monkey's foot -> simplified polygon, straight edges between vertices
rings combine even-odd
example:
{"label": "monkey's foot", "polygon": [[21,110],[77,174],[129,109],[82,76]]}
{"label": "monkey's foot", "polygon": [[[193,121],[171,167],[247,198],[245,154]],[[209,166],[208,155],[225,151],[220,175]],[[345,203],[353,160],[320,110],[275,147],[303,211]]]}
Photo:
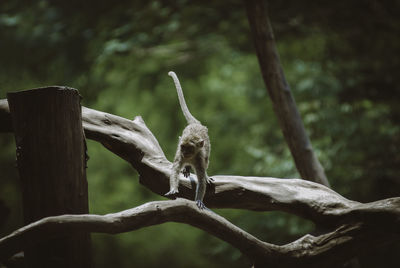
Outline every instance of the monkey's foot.
{"label": "monkey's foot", "polygon": [[197,205],[199,209],[206,209],[206,207],[202,201],[200,200],[196,200],[196,205]]}
{"label": "monkey's foot", "polygon": [[210,177],[208,177],[206,181],[208,185],[209,184],[212,184],[214,181],[214,179]]}
{"label": "monkey's foot", "polygon": [[173,196],[179,193],[180,192],[176,189],[172,190],[171,190],[165,194],[163,195],[168,196]]}

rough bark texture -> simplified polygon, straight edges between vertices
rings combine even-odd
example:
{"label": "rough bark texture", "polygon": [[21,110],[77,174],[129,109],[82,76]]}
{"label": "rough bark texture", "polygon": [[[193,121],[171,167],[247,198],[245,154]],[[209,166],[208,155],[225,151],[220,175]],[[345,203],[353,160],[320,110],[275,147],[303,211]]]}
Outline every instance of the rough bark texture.
{"label": "rough bark texture", "polygon": [[[246,177],[221,175],[213,176],[214,182],[207,190],[205,201],[206,206],[212,208],[237,208],[261,211],[279,210],[288,212],[310,220],[325,229],[326,233],[317,237],[308,235],[292,243],[282,246],[277,246],[262,242],[210,212],[197,210],[193,202],[180,199],[174,201],[152,202],[131,210],[103,216],[90,215],[53,217],[48,220],[43,220],[21,229],[0,241],[0,256],[10,255],[10,248],[21,248],[26,238],[32,234],[51,236],[58,231],[52,231],[52,227],[61,219],[62,230],[72,232],[75,225],[76,230],[84,230],[96,232],[122,232],[168,221],[176,221],[190,224],[207,231],[235,246],[252,259],[262,268],[266,265],[279,263],[279,267],[299,267],[303,264],[312,267],[327,267],[326,264],[335,264],[385,243],[391,243],[400,240],[400,198],[392,198],[364,204],[346,199],[330,189],[320,184],[300,179],[284,179],[260,177]],[[83,107],[82,112],[83,125],[87,137],[100,142],[107,148],[127,161],[137,170],[140,176],[140,182],[154,192],[162,195],[169,190],[169,176],[172,164],[166,158],[156,139],[139,116],[132,120]],[[190,179],[180,175],[179,196],[193,201],[196,177],[192,173]],[[0,113],[7,110],[6,102],[0,100]],[[152,214],[146,218],[142,218],[145,213]]]}
{"label": "rough bark texture", "polygon": [[280,61],[271,24],[268,17],[264,0],[248,0],[244,1],[255,46],[262,75],[272,102],[274,110],[276,114],[285,138],[295,162],[298,171],[303,179],[314,181],[320,183],[329,187],[329,183],[322,166],[315,155],[313,151],[311,143],[306,132],[294,99],[289,86],[286,80]]}
{"label": "rough bark texture", "polygon": [[[33,223],[18,230],[6,237],[0,239],[0,259],[9,257],[24,247],[33,247],[38,240],[74,234],[79,231],[108,233],[112,234],[131,231],[144,227],[159,224],[170,221],[186,223],[208,232],[238,248],[242,253],[250,258],[259,267],[334,267],[358,253],[380,245],[394,241],[400,236],[400,231],[397,227],[400,222],[399,199],[386,200],[384,204],[373,204],[368,209],[358,208],[353,209],[354,214],[362,214],[368,218],[376,220],[370,221],[365,219],[341,226],[318,237],[307,235],[291,243],[280,246],[264,242],[242,230],[225,219],[209,210],[199,210],[194,202],[183,199],[178,199],[174,201],[163,201],[151,202],[138,207],[117,213],[102,216],[96,215],[68,215],[49,217]],[[383,217],[377,217],[373,211],[382,207],[393,212]]]}
{"label": "rough bark texture", "polygon": [[[79,214],[88,213],[88,193],[86,177],[84,140],[81,116],[80,97],[77,90],[63,87],[47,87],[8,94],[17,150],[17,164],[20,177],[22,190],[24,223],[28,224],[48,216],[67,214]],[[41,243],[35,247],[25,250],[25,257],[29,267],[90,267],[91,256],[90,251],[90,236],[86,234],[76,234],[72,236]]]}

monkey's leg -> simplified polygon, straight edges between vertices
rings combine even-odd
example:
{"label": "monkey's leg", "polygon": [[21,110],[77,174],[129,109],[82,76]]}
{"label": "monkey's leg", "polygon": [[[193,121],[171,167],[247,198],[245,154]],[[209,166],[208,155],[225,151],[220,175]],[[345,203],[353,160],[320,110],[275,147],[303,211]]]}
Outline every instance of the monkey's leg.
{"label": "monkey's leg", "polygon": [[190,177],[190,173],[191,169],[190,165],[186,165],[183,170],[182,172],[183,174],[186,178]]}
{"label": "monkey's leg", "polygon": [[174,195],[178,193],[179,177],[180,170],[182,169],[182,165],[180,157],[180,151],[178,150],[175,157],[173,165],[172,170],[170,177],[170,190],[164,195],[167,196]]}
{"label": "monkey's leg", "polygon": [[[206,207],[203,202],[203,200],[205,192],[205,182],[200,182],[200,180],[197,184],[196,189],[196,194],[195,201],[197,206],[201,209],[205,209]],[[202,194],[202,198],[201,196]]]}
{"label": "monkey's leg", "polygon": [[196,163],[196,168],[195,166],[197,178],[198,180],[196,188],[195,201],[197,205],[200,209],[202,209],[206,208],[203,202],[204,197],[206,189],[206,185],[207,177],[206,171],[203,167],[204,163]]}
{"label": "monkey's leg", "polygon": [[[210,184],[211,186],[212,182],[214,182],[214,179],[211,177],[206,176],[207,179],[206,180],[207,184]],[[209,163],[209,157],[207,157],[209,156],[205,157],[205,169],[207,170]]]}

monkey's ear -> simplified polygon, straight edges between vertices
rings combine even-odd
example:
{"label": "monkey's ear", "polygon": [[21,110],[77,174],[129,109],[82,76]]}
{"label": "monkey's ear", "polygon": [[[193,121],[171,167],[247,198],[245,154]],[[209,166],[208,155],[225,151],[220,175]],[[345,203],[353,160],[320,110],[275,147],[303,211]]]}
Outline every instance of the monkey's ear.
{"label": "monkey's ear", "polygon": [[201,148],[204,146],[204,140],[200,140],[197,144],[198,147]]}

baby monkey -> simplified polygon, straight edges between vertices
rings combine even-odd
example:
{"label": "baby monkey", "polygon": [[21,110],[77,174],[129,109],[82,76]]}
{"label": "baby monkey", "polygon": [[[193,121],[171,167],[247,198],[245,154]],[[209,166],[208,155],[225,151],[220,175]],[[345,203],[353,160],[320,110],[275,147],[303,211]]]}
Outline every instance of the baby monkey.
{"label": "baby monkey", "polygon": [[212,179],[208,177],[206,170],[208,169],[210,150],[210,142],[207,127],[203,126],[189,111],[185,101],[183,93],[179,80],[174,72],[171,71],[167,74],[173,78],[177,92],[180,105],[188,124],[183,131],[182,135],[179,139],[179,143],[174,160],[172,169],[172,173],[170,177],[170,191],[164,195],[174,195],[178,193],[179,175],[182,169],[185,177],[190,177],[190,167],[194,168],[198,180],[195,195],[195,199],[197,206],[201,209],[205,208],[203,201],[206,189],[206,183],[211,183]]}

